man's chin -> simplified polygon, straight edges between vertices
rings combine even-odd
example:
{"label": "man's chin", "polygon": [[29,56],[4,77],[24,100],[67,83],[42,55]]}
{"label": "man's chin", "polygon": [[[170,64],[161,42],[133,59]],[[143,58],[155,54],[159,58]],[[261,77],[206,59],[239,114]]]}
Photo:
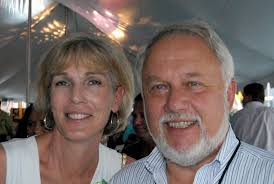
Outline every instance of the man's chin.
{"label": "man's chin", "polygon": [[169,145],[163,137],[155,139],[156,144],[159,149],[167,160],[169,160],[172,162],[184,167],[191,166],[195,165],[200,162],[207,158],[214,150],[219,147],[221,141],[222,142],[223,141],[225,136],[225,128],[222,129],[224,130],[220,130],[219,134],[224,134],[223,136],[217,135],[216,137],[207,139],[206,135],[207,134],[201,135],[201,138],[199,142],[199,143],[187,146],[184,147],[180,146]]}
{"label": "man's chin", "polygon": [[165,158],[169,159],[168,160],[181,166],[189,166],[194,165],[204,159],[207,155],[208,154],[204,152],[203,149],[201,149],[203,145],[200,144],[188,146],[186,147],[185,145],[184,147],[180,146],[175,147],[167,144],[166,142],[162,140],[158,140],[157,142],[157,146],[163,154]]}
{"label": "man's chin", "polygon": [[157,146],[162,153],[166,159],[181,166],[187,167],[188,166],[192,166],[200,162],[210,155],[210,153],[214,150],[216,145],[211,143],[206,137],[205,135],[201,135],[201,137],[199,141],[195,144],[196,143],[186,145],[180,144],[174,145],[167,142],[164,137],[159,137],[155,139],[156,143]]}

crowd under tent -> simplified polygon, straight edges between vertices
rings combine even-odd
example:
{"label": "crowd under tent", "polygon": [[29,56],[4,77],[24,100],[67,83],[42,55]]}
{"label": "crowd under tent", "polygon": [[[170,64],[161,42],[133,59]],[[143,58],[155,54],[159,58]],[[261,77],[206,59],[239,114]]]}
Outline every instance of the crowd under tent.
{"label": "crowd under tent", "polygon": [[274,42],[273,35],[274,31],[273,14],[274,1],[268,0],[261,1],[257,0],[213,0],[209,1],[197,0],[82,0],[0,0],[0,98],[31,102],[35,99],[34,83],[37,75],[37,68],[41,55],[53,44],[61,38],[75,32],[84,32],[101,36],[107,36],[116,41],[123,47],[133,67],[139,64],[136,58],[137,53],[146,43],[150,39],[151,35],[164,26],[169,24],[178,23],[184,20],[195,19],[201,19],[210,23],[217,31],[223,39],[229,48],[234,58],[236,73],[235,77],[238,83],[239,90],[247,83],[256,81],[261,82],[266,86],[268,81],[270,85],[274,83]]}

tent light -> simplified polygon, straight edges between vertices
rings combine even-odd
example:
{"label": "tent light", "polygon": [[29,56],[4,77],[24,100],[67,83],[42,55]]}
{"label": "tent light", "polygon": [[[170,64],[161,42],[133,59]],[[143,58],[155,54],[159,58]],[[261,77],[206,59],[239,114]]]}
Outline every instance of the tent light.
{"label": "tent light", "polygon": [[116,29],[111,33],[116,39],[120,40],[124,38],[125,37],[125,33],[121,30],[120,29]]}

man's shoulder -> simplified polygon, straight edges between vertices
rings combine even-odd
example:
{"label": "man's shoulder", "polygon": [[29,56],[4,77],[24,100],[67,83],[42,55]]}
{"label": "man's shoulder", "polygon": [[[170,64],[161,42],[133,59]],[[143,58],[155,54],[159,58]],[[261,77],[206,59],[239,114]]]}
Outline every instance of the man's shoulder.
{"label": "man's shoulder", "polygon": [[232,115],[232,118],[239,117],[237,116],[242,116],[242,115],[247,113],[248,111],[248,109],[244,108],[242,109],[241,109],[236,112]]}
{"label": "man's shoulder", "polygon": [[269,107],[265,106],[263,108],[262,106],[262,111],[264,111],[273,115],[274,115],[274,108],[273,107]]}
{"label": "man's shoulder", "polygon": [[230,117],[230,121],[232,125],[234,125],[240,121],[242,120],[240,120],[244,115],[248,114],[246,113],[246,109],[242,109],[236,112]]}
{"label": "man's shoulder", "polygon": [[[264,150],[246,143],[242,142],[241,146],[239,150],[235,159],[235,162],[232,162],[232,164],[231,168],[233,168],[230,172],[231,177],[234,176],[231,181],[235,180],[233,178],[237,178],[241,177],[242,182],[240,183],[262,183],[273,184],[274,168],[274,153]],[[230,183],[234,183],[236,182],[232,182]]]}
{"label": "man's shoulder", "polygon": [[[266,113],[270,113],[274,114],[274,109],[273,107],[269,107],[269,106],[262,104],[264,103],[256,102],[251,102],[247,104],[249,108],[250,106],[252,110],[253,107],[253,112],[255,109],[256,113],[257,114],[264,113],[268,112]],[[246,109],[250,109],[248,108],[243,108]],[[249,112],[248,110],[247,112]]]}
{"label": "man's shoulder", "polygon": [[112,184],[129,183],[133,184],[136,183],[143,183],[141,182],[147,180],[145,183],[149,183],[147,181],[153,176],[151,176],[149,171],[146,169],[145,162],[147,161],[147,157],[144,158],[139,160],[138,160],[128,165],[122,169],[116,174],[114,176],[111,180],[110,183]]}
{"label": "man's shoulder", "polygon": [[[246,143],[242,141],[241,152],[242,157],[248,158],[250,160],[256,161],[258,164],[258,162],[271,163],[274,167],[274,153],[257,147]],[[255,165],[255,162],[254,163]]]}
{"label": "man's shoulder", "polygon": [[261,123],[269,123],[267,124],[272,125],[274,120],[274,109],[273,107],[263,106],[259,108],[258,108],[256,113],[256,117],[261,119]]}

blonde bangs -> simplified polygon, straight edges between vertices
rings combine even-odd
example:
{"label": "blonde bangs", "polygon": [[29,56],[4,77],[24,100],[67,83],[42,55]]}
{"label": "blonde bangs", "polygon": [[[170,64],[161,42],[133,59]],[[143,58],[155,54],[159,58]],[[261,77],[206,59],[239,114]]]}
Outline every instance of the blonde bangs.
{"label": "blonde bangs", "polygon": [[63,55],[59,56],[55,63],[50,65],[50,70],[52,73],[52,75],[59,73],[63,71],[72,65],[74,65],[77,67],[82,66],[87,67],[88,70],[92,72],[100,73],[104,73],[109,72],[108,69],[111,65],[108,58],[100,51],[91,47],[89,48],[84,48],[80,46],[76,47],[72,47],[66,50]]}

